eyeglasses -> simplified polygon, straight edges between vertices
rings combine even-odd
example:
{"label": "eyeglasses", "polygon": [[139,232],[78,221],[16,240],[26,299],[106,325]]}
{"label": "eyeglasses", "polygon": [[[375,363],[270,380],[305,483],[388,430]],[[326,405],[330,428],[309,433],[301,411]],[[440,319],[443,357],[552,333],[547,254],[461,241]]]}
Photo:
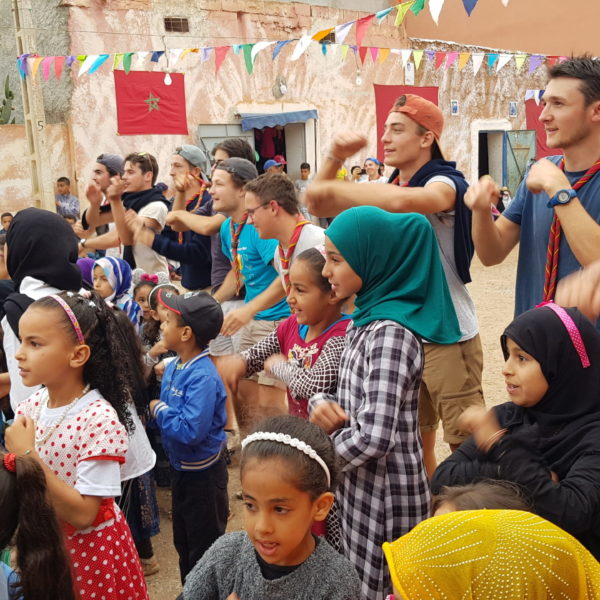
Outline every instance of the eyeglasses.
{"label": "eyeglasses", "polygon": [[254,213],[261,208],[268,207],[270,204],[270,200],[268,203],[262,204],[257,207],[253,209],[246,209],[246,213],[248,218],[252,218],[254,217]]}

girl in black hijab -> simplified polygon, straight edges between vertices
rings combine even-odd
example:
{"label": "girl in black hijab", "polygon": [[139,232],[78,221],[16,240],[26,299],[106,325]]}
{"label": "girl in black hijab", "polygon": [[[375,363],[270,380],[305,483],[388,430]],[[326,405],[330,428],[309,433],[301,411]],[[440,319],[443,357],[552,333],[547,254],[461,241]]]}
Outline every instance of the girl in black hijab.
{"label": "girl in black hijab", "polygon": [[5,298],[0,309],[1,324],[4,334],[3,343],[11,381],[11,405],[14,409],[18,403],[26,399],[34,390],[23,386],[14,357],[19,344],[18,337],[18,323],[22,314],[33,301],[45,296],[63,291],[79,291],[82,286],[81,272],[76,263],[78,256],[78,240],[71,226],[60,216],[49,211],[35,208],[29,208],[20,211],[16,214],[6,235],[6,265],[15,287],[16,291]]}
{"label": "girl in black hijab", "polygon": [[432,480],[432,493],[437,494],[442,486],[461,485],[484,479],[502,479],[519,484],[529,495],[536,513],[553,522],[579,539],[596,557],[600,559],[600,335],[592,323],[576,309],[563,309],[552,303],[528,311],[516,318],[506,329],[500,341],[506,361],[503,371],[511,401],[483,413],[471,412],[463,414],[463,424],[474,434],[460,448],[438,467]]}

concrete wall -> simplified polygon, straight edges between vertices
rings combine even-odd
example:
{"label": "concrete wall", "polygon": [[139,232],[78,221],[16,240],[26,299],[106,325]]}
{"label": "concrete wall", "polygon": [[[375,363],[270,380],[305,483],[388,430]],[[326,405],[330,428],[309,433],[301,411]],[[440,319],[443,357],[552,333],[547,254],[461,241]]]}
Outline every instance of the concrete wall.
{"label": "concrete wall", "polygon": [[409,11],[405,24],[409,37],[443,40],[507,50],[514,50],[551,55],[576,55],[589,52],[596,56],[600,56],[600,38],[598,34],[598,23],[600,19],[600,3],[593,0],[511,0],[507,8],[498,0],[480,0],[469,18],[465,12],[462,0],[446,0],[440,15],[439,25],[434,24],[427,7],[416,17]]}

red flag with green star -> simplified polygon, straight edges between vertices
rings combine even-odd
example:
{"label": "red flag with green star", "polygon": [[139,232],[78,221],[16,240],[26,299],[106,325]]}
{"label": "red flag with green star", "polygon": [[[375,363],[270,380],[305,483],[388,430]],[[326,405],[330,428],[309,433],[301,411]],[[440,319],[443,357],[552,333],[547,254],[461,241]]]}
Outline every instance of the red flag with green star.
{"label": "red flag with green star", "polygon": [[173,73],[169,75],[171,82],[170,86],[165,84],[166,73],[160,72],[132,71],[114,70],[118,130],[118,135],[163,134],[188,134],[185,99],[184,75],[180,73]]}

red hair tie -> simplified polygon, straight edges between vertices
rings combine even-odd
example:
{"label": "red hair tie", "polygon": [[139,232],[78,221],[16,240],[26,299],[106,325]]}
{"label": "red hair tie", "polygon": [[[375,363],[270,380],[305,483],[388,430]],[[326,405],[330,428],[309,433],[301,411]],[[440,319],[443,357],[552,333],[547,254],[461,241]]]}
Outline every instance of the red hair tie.
{"label": "red hair tie", "polygon": [[12,453],[5,453],[3,459],[3,463],[6,470],[15,474],[16,470],[16,455]]}
{"label": "red hair tie", "polygon": [[158,284],[158,276],[155,274],[147,274],[145,273],[140,276],[140,281],[147,281],[156,284]]}

